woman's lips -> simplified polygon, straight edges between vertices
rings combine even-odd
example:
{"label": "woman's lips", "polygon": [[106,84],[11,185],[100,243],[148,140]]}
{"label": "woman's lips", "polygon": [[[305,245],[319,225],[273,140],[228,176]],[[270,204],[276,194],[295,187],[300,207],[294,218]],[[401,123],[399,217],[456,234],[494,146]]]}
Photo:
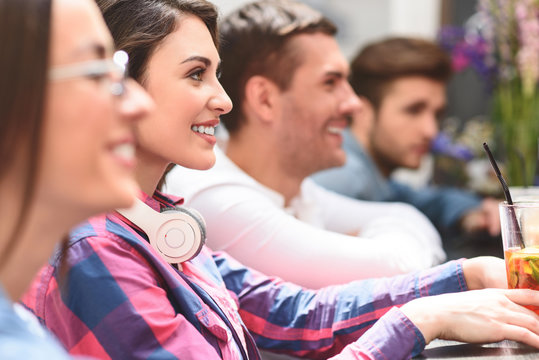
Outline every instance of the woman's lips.
{"label": "woman's lips", "polygon": [[136,151],[134,141],[121,141],[123,142],[118,142],[111,146],[110,150],[115,159],[123,166],[131,169],[135,167],[136,163]]}
{"label": "woman's lips", "polygon": [[215,133],[215,126],[217,125],[213,125],[209,122],[208,122],[203,125],[199,124],[200,125],[193,125],[191,128],[192,131],[199,136],[209,143],[212,146],[216,144],[216,139],[214,135]]}

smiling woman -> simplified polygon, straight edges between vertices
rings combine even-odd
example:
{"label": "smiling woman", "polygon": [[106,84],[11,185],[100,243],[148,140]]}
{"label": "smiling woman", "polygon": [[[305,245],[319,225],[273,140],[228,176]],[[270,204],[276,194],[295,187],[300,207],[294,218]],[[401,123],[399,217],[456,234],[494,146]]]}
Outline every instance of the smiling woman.
{"label": "smiling woman", "polygon": [[[215,158],[213,147],[216,141],[210,130],[219,124],[219,116],[230,111],[232,104],[218,81],[220,59],[210,33],[201,19],[195,16],[184,15],[178,27],[161,42],[159,49],[148,60],[143,84],[156,102],[156,111],[151,120],[142,124],[139,128],[139,174],[144,173],[144,180],[150,180],[141,184],[142,189],[150,195],[156,187],[156,179],[160,179],[166,166],[171,162],[198,169],[207,169],[213,165]],[[149,169],[156,169],[151,181]]]}
{"label": "smiling woman", "polygon": [[[70,228],[87,217],[120,206],[130,206],[137,187],[134,178],[134,122],[147,114],[151,99],[133,82],[126,83],[119,59],[113,59],[113,43],[97,7],[90,0],[14,1],[0,0],[0,66],[5,69],[0,76],[0,198],[0,278],[3,289],[0,288],[0,356],[4,359],[62,359],[68,357],[60,346],[40,329],[37,321],[21,307],[11,303],[9,299],[18,299],[58,242]],[[124,94],[125,87],[129,87],[129,94]]]}
{"label": "smiling woman", "polygon": [[[490,264],[503,274],[503,262],[488,260],[455,262],[408,276],[364,281],[313,291],[249,269],[223,253],[214,253],[205,246],[193,259],[176,261],[166,258],[151,246],[152,236],[145,231],[147,218],[162,218],[186,213],[184,208],[174,206],[180,201],[154,190],[170,161],[204,170],[214,162],[211,128],[218,123],[219,116],[231,110],[231,103],[217,79],[219,59],[215,43],[217,11],[209,2],[202,0],[103,0],[100,4],[118,47],[128,53],[135,67],[132,72],[154,98],[157,111],[146,120],[136,125],[139,142],[137,179],[143,191],[135,207],[151,215],[144,219],[123,216],[125,209],[90,219],[72,232],[68,256],[69,274],[67,286],[59,286],[58,261],[52,261],[38,276],[23,301],[60,339],[70,352],[114,359],[260,359],[257,346],[306,357],[327,358],[342,351],[341,358],[357,358],[358,354],[370,356],[374,344],[380,345],[387,358],[398,359],[407,357],[421,349],[425,342],[456,329],[455,322],[447,329],[439,324],[448,323],[448,315],[460,314],[459,324],[475,324],[464,329],[480,334],[487,315],[501,313],[498,327],[487,325],[496,335],[481,335],[479,341],[505,336],[501,328],[505,319],[515,320],[501,309],[514,305],[502,292],[494,290],[481,296],[471,292],[460,303],[453,298],[441,297],[406,307],[408,318],[397,306],[420,295],[466,290],[466,283],[471,287],[499,286],[499,281],[490,278],[495,271],[473,271]],[[478,315],[463,303],[486,303],[487,311]],[[179,226],[166,234],[180,243],[182,236]],[[284,0],[259,2],[264,6],[291,3]],[[529,336],[528,342],[539,346],[539,336]],[[423,307],[439,316],[423,316]],[[204,233],[203,220],[199,219],[195,225]],[[511,294],[525,296],[524,290],[514,290]],[[518,326],[531,325],[523,320],[514,322]],[[458,334],[454,337],[467,338],[468,334]]]}

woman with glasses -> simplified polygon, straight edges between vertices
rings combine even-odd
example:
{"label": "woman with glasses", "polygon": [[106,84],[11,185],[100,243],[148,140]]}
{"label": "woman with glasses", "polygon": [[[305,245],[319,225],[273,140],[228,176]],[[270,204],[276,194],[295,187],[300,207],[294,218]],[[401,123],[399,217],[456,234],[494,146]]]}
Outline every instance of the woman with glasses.
{"label": "woman with glasses", "polygon": [[67,235],[69,229],[88,217],[121,206],[129,206],[138,188],[133,178],[135,137],[133,129],[135,121],[146,115],[152,103],[142,89],[131,80],[126,95],[123,74],[127,54],[120,53],[113,59],[113,42],[96,5],[90,0],[0,0],[0,160],[0,348],[0,359],[62,359],[68,357],[60,345],[43,331],[36,319],[22,307],[12,303],[22,295],[39,269],[51,255],[56,244]]}
{"label": "woman with glasses", "polygon": [[[67,287],[59,287],[61,262],[54,261],[42,270],[23,300],[60,339],[71,353],[114,359],[258,359],[258,347],[310,358],[373,358],[402,359],[421,351],[425,343],[438,336],[460,340],[487,341],[518,338],[539,348],[539,323],[535,314],[517,304],[527,303],[539,305],[539,296],[530,291],[490,290],[426,297],[432,295],[500,285],[504,275],[503,262],[496,261],[490,269],[488,258],[454,262],[407,276],[362,281],[313,291],[250,270],[223,253],[212,253],[208,248],[195,246],[190,260],[175,251],[190,242],[201,244],[204,234],[204,221],[174,206],[182,201],[155,191],[170,162],[197,169],[206,169],[214,164],[214,128],[219,122],[219,116],[230,111],[232,105],[219,82],[220,60],[217,50],[216,9],[205,0],[97,0],[118,47],[129,54],[129,74],[142,84],[155,101],[156,109],[148,119],[137,124],[137,160],[136,177],[142,191],[135,206],[91,219],[72,232],[67,259],[69,270]],[[184,221],[160,235],[160,229],[180,218]]]}

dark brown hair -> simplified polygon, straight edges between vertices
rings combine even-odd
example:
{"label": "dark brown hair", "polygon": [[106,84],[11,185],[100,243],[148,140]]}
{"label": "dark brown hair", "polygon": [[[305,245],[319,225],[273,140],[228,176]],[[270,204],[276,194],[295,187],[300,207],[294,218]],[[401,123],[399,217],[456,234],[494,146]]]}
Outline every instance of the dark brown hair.
{"label": "dark brown hair", "polygon": [[430,41],[416,38],[392,37],[368,45],[361,50],[352,61],[351,68],[352,73],[351,84],[357,94],[364,97],[371,102],[375,109],[378,109],[387,90],[393,81],[399,78],[409,76],[420,76],[444,83],[448,81],[452,73],[450,58],[439,46]]}
{"label": "dark brown hair", "polygon": [[[215,6],[206,0],[96,0],[114,40],[116,48],[126,51],[129,55],[128,72],[130,76],[143,85],[145,81],[145,72],[149,59],[155,50],[167,36],[175,31],[181,25],[180,17],[187,14],[193,15],[201,19],[208,29],[216,47],[219,48],[219,39],[217,25],[218,12]],[[162,187],[167,173],[171,170],[172,165],[166,169],[157,186],[158,189]]]}
{"label": "dark brown hair", "polygon": [[204,0],[96,0],[103,14],[105,21],[111,32],[117,48],[126,51],[129,55],[128,73],[140,83],[144,84],[144,75],[147,64],[152,53],[165,37],[175,31],[180,24],[179,20],[182,15],[188,14],[196,16],[202,20],[207,27],[217,48],[218,46],[217,20],[218,14],[214,5]]}
{"label": "dark brown hair", "polygon": [[262,0],[244,6],[227,16],[221,24],[220,29],[222,37],[221,54],[223,71],[221,82],[235,106],[230,113],[222,116],[223,123],[231,134],[237,131],[245,120],[241,110],[244,97],[244,87],[248,79],[256,75],[262,75],[273,81],[282,90],[286,90],[289,86],[294,73],[302,62],[301,54],[290,45],[290,39],[295,35],[306,33],[324,33],[333,36],[337,30],[336,26],[319,12],[302,3],[289,0]]}
{"label": "dark brown hair", "polygon": [[0,264],[3,264],[13,249],[16,239],[24,224],[23,213],[31,204],[35,190],[39,170],[41,138],[43,125],[43,115],[47,77],[51,10],[51,0],[0,0],[0,70],[0,139],[0,183],[16,161],[24,165],[24,176],[21,180],[25,191],[21,200],[23,205],[9,243],[6,248],[1,249]]}

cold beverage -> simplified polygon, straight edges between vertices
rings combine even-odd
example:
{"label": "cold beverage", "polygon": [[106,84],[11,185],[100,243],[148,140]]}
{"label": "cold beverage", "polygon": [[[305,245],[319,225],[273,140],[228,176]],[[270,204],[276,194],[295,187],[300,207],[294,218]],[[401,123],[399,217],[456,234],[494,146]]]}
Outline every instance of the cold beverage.
{"label": "cold beverage", "polygon": [[[514,289],[530,289],[539,290],[539,246],[531,246],[533,247],[519,248],[510,248],[505,250],[505,257],[508,287]],[[533,306],[527,307],[539,314],[539,307]]]}

